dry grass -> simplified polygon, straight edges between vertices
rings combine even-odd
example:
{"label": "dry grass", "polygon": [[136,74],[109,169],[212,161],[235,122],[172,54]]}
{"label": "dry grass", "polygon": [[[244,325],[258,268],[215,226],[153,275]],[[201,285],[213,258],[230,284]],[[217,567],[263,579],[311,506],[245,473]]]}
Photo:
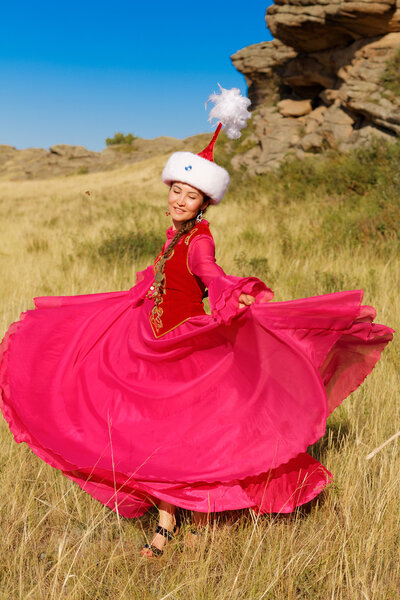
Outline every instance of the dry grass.
{"label": "dry grass", "polygon": [[[397,600],[400,596],[399,546],[400,536],[398,440],[387,446],[368,462],[365,455],[399,429],[399,345],[395,338],[368,379],[330,418],[326,435],[310,450],[334,475],[334,481],[316,501],[290,515],[267,515],[257,519],[246,511],[221,513],[196,550],[179,551],[185,534],[169,545],[161,559],[151,563],[140,558],[139,550],[156,523],[155,509],[136,520],[123,519],[97,502],[56,471],[38,459],[25,445],[16,445],[3,419],[0,426],[1,478],[0,599],[88,599],[224,599],[285,600],[302,599]],[[134,273],[151,261],[150,251],[168,225],[164,212],[167,195],[159,176],[165,156],[111,172],[27,182],[0,182],[1,332],[23,311],[32,307],[34,295],[73,294],[127,289],[134,284]],[[400,262],[396,252],[377,252],[375,244],[352,245],[344,243],[332,250],[325,242],[322,224],[333,198],[311,190],[304,201],[279,203],[268,177],[253,183],[245,180],[235,186],[222,205],[208,212],[216,242],[218,261],[229,274],[256,274],[275,290],[277,301],[342,289],[365,288],[365,302],[376,306],[379,321],[399,330],[398,292],[400,288]],[[126,243],[126,253],[117,247]],[[184,530],[190,516],[186,512]]]}

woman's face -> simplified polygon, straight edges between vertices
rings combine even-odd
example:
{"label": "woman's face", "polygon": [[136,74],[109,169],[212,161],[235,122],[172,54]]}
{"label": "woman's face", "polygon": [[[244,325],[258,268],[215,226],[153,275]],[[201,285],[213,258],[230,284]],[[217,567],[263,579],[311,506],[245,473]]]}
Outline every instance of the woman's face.
{"label": "woman's face", "polygon": [[174,226],[178,228],[186,221],[195,218],[200,210],[203,210],[208,205],[208,201],[204,201],[204,194],[199,190],[185,183],[178,182],[174,182],[171,186],[168,199],[169,208]]}

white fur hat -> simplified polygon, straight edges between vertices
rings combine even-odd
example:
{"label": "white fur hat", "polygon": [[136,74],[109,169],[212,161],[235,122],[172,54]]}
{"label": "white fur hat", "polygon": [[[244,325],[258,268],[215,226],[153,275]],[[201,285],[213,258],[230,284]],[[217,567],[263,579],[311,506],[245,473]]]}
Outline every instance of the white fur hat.
{"label": "white fur hat", "polygon": [[230,179],[228,172],[214,162],[213,155],[214,145],[223,124],[226,128],[226,133],[229,138],[236,139],[240,137],[240,130],[246,125],[246,121],[252,114],[246,109],[250,103],[250,99],[242,97],[238,88],[227,90],[219,86],[221,91],[220,95],[214,93],[208,99],[216,104],[210,112],[210,122],[214,117],[220,121],[211,141],[205,149],[197,155],[190,152],[175,152],[169,158],[162,172],[162,181],[170,186],[174,181],[186,183],[198,189],[210,198],[210,204],[218,204],[222,199],[229,185]]}
{"label": "white fur hat", "polygon": [[221,126],[219,127],[210,143],[200,154],[194,154],[190,152],[175,152],[169,158],[164,168],[162,175],[162,181],[170,186],[173,182],[179,182],[186,183],[198,189],[210,198],[210,204],[218,204],[222,199],[229,185],[230,177],[227,171],[213,161],[213,147]]}

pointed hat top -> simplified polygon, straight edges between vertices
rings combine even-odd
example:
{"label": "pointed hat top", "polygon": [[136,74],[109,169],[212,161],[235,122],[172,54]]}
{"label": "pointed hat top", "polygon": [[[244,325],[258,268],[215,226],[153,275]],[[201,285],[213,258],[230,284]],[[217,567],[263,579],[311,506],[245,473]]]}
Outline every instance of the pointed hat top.
{"label": "pointed hat top", "polygon": [[207,100],[214,104],[209,116],[210,122],[216,120],[218,125],[210,142],[199,154],[183,151],[173,153],[169,158],[164,168],[162,175],[163,182],[170,186],[173,182],[182,182],[193,186],[209,197],[211,204],[218,204],[222,199],[229,185],[230,178],[228,171],[214,162],[213,153],[216,140],[223,126],[229,139],[239,139],[240,131],[245,125],[251,114],[247,109],[250,103],[249,99],[242,96],[238,88],[224,89],[219,84],[220,94],[212,93]]}
{"label": "pointed hat top", "polygon": [[198,153],[198,155],[212,162],[214,162],[213,154],[214,148],[215,143],[220,132],[222,128],[222,123],[219,123],[219,124],[211,140],[207,146],[207,147],[202,150],[202,151]]}

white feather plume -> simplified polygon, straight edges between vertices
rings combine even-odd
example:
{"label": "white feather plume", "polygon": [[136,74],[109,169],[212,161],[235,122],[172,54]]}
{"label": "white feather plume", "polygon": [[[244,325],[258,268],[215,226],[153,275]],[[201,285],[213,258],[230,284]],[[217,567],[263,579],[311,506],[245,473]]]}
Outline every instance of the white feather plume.
{"label": "white feather plume", "polygon": [[252,102],[246,97],[242,96],[238,88],[225,89],[219,83],[220,94],[213,92],[209,97],[206,103],[206,108],[208,102],[214,103],[214,107],[210,110],[209,119],[210,123],[215,119],[224,125],[227,137],[231,139],[238,139],[241,135],[241,131],[246,125],[247,119],[251,118],[251,113],[246,109]]}

